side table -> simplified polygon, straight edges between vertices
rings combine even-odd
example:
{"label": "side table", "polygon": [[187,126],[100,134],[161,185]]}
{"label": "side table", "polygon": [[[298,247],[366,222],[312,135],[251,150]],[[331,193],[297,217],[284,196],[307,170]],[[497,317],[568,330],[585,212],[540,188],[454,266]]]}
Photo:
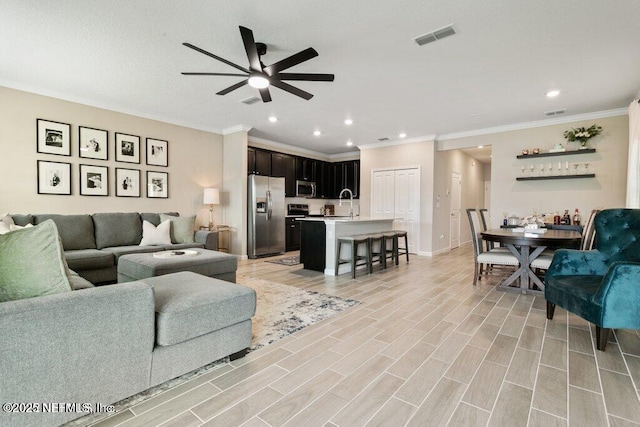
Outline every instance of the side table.
{"label": "side table", "polygon": [[214,232],[218,234],[217,238],[218,244],[217,251],[226,253],[230,253],[230,247],[231,243],[230,234],[230,227],[225,225],[215,225],[212,230],[206,226],[201,226],[199,230],[205,230]]}

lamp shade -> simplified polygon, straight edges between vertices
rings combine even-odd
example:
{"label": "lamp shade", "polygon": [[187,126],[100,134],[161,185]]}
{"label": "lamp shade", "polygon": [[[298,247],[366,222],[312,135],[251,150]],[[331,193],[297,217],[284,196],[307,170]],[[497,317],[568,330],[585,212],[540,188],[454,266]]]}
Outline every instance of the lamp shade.
{"label": "lamp shade", "polygon": [[214,204],[216,205],[220,203],[219,194],[219,189],[215,188],[205,188],[204,191],[203,204]]}

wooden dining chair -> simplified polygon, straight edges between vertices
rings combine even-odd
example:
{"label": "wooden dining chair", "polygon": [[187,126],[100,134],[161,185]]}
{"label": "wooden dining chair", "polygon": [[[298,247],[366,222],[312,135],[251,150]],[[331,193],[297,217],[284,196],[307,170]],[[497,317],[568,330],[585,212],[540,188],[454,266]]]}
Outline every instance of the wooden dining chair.
{"label": "wooden dining chair", "polygon": [[471,237],[474,251],[474,278],[473,285],[476,286],[478,280],[483,274],[487,276],[498,272],[503,273],[498,267],[508,268],[519,267],[519,261],[514,255],[509,252],[485,249],[481,235],[481,221],[477,211],[474,209],[470,208],[466,210],[469,221],[471,233]]}
{"label": "wooden dining chair", "polygon": [[[600,210],[595,209],[591,211],[584,225],[582,233],[580,249],[584,251],[593,249],[595,241],[595,232],[594,221],[595,217]],[[548,250],[550,251],[545,250],[541,255],[531,262],[531,267],[534,271],[543,270],[545,271],[549,269],[556,251]]]}

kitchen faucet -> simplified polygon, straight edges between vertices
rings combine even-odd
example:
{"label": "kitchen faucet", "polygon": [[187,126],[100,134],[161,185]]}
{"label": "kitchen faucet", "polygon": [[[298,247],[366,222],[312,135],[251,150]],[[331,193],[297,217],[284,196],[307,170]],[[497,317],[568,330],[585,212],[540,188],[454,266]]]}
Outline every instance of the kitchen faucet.
{"label": "kitchen faucet", "polygon": [[342,206],[342,196],[344,192],[348,192],[350,196],[350,209],[349,213],[350,219],[353,219],[353,193],[349,188],[345,188],[341,190],[341,191],[338,198],[339,200],[339,206]]}

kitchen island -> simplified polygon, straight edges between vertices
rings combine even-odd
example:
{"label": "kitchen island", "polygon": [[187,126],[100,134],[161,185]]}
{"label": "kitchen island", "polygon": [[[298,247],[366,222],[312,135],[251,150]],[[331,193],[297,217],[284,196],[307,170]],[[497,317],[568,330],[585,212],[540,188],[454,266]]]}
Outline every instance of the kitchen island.
{"label": "kitchen island", "polygon": [[351,272],[349,263],[340,265],[339,273],[335,271],[338,238],[342,236],[348,236],[360,234],[373,233],[392,230],[394,218],[378,219],[357,216],[352,219],[348,217],[307,217],[298,219],[301,223],[301,237],[300,260],[306,269],[322,272],[326,275],[336,275]]}

